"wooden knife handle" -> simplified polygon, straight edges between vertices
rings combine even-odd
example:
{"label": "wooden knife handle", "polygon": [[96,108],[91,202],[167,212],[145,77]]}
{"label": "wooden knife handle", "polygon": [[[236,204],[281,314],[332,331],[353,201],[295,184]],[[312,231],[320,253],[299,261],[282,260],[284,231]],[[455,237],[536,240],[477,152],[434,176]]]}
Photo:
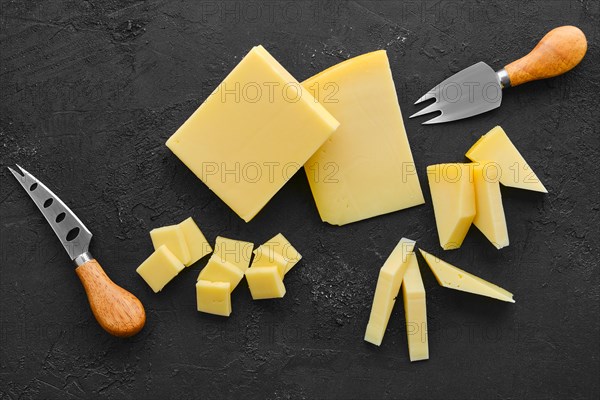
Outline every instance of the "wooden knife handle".
{"label": "wooden knife handle", "polygon": [[131,293],[114,283],[106,274],[100,265],[94,258],[77,267],[75,270],[82,283],[87,295],[91,309],[96,319],[103,329],[112,335],[119,337],[129,337],[138,333],[144,326],[146,319],[145,311],[143,306],[139,300]]}
{"label": "wooden knife handle", "polygon": [[528,82],[558,76],[574,68],[583,58],[587,50],[587,41],[585,35],[579,28],[572,26],[562,26],[554,29],[547,33],[530,53],[523,57],[509,64],[504,68],[508,74],[510,81],[510,86],[516,86]]}

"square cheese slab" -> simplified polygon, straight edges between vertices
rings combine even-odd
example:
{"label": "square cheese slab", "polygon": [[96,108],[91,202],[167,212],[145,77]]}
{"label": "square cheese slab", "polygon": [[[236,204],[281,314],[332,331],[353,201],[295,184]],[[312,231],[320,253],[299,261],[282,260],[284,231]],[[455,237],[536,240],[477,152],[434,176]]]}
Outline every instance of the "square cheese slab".
{"label": "square cheese slab", "polygon": [[146,282],[152,289],[156,293],[162,290],[164,286],[174,278],[180,271],[184,269],[184,266],[181,262],[165,245],[159,247],[135,270]]}
{"label": "square cheese slab", "polygon": [[281,233],[279,233],[257,248],[254,252],[254,258],[252,262],[252,267],[277,266],[280,275],[282,279],[298,262],[302,257],[300,254]]}
{"label": "square cheese slab", "polygon": [[179,227],[184,236],[190,256],[189,261],[184,265],[190,266],[208,254],[212,252],[212,248],[199,228],[192,218],[190,217],[180,223]]}
{"label": "square cheese slab", "polygon": [[228,282],[230,285],[230,290],[233,291],[244,277],[244,272],[234,265],[213,255],[209,260],[206,266],[201,271],[198,277],[198,280],[204,280],[214,282]]}
{"label": "square cheese slab", "polygon": [[212,282],[204,280],[200,280],[196,283],[197,305],[197,311],[223,316],[228,316],[232,313],[231,304],[231,292],[229,282]]}
{"label": "square cheese slab", "polygon": [[216,238],[214,256],[215,257],[237,267],[243,274],[250,264],[254,243],[232,239],[219,236]]}
{"label": "square cheese slab", "polygon": [[251,293],[254,300],[264,299],[281,298],[285,295],[286,291],[285,287],[277,266],[268,267],[250,268],[245,273]]}
{"label": "square cheese slab", "polygon": [[171,225],[154,229],[150,231],[151,239],[155,250],[164,245],[185,265],[189,263],[191,259],[190,253],[187,245],[185,236],[183,231],[179,225]]}
{"label": "square cheese slab", "polygon": [[340,126],[305,165],[305,171],[320,215],[323,221],[336,225],[342,225],[423,204],[424,200],[403,120],[386,51],[380,50],[356,57],[333,66],[302,83],[303,87],[314,94],[315,98],[340,122]]}
{"label": "square cheese slab", "polygon": [[250,51],[217,88],[180,128],[165,143],[184,164],[246,222],[250,221],[338,127],[338,121],[306,90],[260,45]]}

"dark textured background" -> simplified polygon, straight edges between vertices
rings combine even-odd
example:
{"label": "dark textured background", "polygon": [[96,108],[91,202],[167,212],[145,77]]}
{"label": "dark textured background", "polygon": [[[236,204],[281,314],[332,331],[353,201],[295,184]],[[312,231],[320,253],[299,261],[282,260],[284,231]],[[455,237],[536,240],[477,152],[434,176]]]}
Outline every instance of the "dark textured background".
{"label": "dark textured background", "polygon": [[[175,398],[195,396],[205,398],[360,398],[400,397],[433,399],[528,398],[598,398],[599,394],[599,149],[599,3],[595,1],[503,1],[493,5],[487,2],[439,1],[280,2],[128,1],[1,1],[0,174],[1,261],[0,274],[1,349],[0,398]],[[300,81],[347,58],[377,49],[387,49],[405,118],[418,109],[411,103],[440,80],[481,59],[498,68],[529,51],[550,28],[565,24],[578,25],[587,35],[590,50],[580,66],[565,76],[509,90],[500,109],[462,122],[422,127],[423,119],[405,121],[426,199],[426,205],[342,227],[332,227],[320,221],[304,174],[298,173],[251,223],[245,224],[170,153],[163,143],[254,44],[262,44]],[[305,257],[286,280],[288,293],[283,300],[253,302],[244,281],[233,295],[233,314],[227,319],[196,313],[194,281],[205,260],[182,273],[159,294],[154,294],[133,271],[152,250],[148,230],[176,222],[192,214],[212,242],[217,234],[261,243],[281,230]],[[428,164],[464,160],[464,153],[477,138],[498,123],[503,126],[550,192],[546,195],[502,188],[511,246],[497,251],[473,228],[459,251],[442,252],[439,247],[424,169]],[[382,346],[378,348],[363,341],[378,270],[401,235],[417,240],[419,246],[515,292],[515,305],[440,288],[420,258],[426,287],[430,328],[430,361],[409,363],[402,307],[395,308]],[[148,312],[148,323],[140,335],[128,340],[113,339],[97,326],[86,303],[84,292],[62,247],[31,201],[4,167],[20,162],[60,195],[95,233],[91,249],[113,279],[139,296]]]}

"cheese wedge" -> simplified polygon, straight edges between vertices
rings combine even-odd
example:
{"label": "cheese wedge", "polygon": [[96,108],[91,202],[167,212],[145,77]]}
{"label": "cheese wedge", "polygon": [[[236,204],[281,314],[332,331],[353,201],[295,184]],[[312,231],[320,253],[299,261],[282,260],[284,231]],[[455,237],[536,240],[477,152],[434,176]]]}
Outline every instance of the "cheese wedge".
{"label": "cheese wedge", "polygon": [[196,283],[197,305],[197,311],[223,316],[228,316],[232,313],[231,304],[231,292],[229,282],[212,282],[204,280],[200,280]]}
{"label": "cheese wedge", "polygon": [[445,262],[434,256],[420,249],[421,253],[441,286],[461,291],[467,292],[497,299],[502,301],[514,303],[513,294],[500,287],[482,279],[465,271]]}
{"label": "cheese wedge", "polygon": [[164,245],[185,265],[190,263],[191,257],[186,241],[186,239],[183,231],[179,225],[171,225],[154,229],[150,231],[150,234],[154,249],[157,250],[160,246]]}
{"label": "cheese wedge", "polygon": [[248,267],[252,256],[252,251],[254,244],[250,242],[226,238],[219,236],[216,238],[214,256],[218,259],[225,261],[230,264],[236,266],[243,274]]}
{"label": "cheese wedge", "polygon": [[336,65],[304,81],[302,85],[340,122],[340,126],[309,160],[305,165],[305,170],[321,219],[335,225],[341,225],[423,204],[424,200],[403,121],[386,51],[380,50],[353,58]]}
{"label": "cheese wedge", "polygon": [[199,228],[192,218],[190,217],[179,224],[180,229],[183,233],[188,250],[190,254],[190,260],[184,265],[190,266],[208,254],[212,252],[212,248]]}
{"label": "cheese wedge", "polygon": [[251,50],[207,99],[165,143],[183,163],[245,221],[249,222],[324,142],[339,125],[338,121],[306,90],[260,45]]}
{"label": "cheese wedge", "polygon": [[416,243],[410,239],[402,238],[390,255],[380,270],[368,324],[366,330],[364,340],[380,347],[394,305],[405,273],[412,258],[415,257],[413,250]]}
{"label": "cheese wedge", "polygon": [[280,298],[284,297],[286,290],[277,266],[266,267],[250,268],[246,270],[245,274],[253,300]]}
{"label": "cheese wedge", "polygon": [[428,337],[426,303],[425,290],[421,276],[416,256],[414,254],[410,258],[407,269],[402,282],[402,287],[409,353],[410,360],[413,361],[425,360],[429,358]]}
{"label": "cheese wedge", "polygon": [[135,271],[142,277],[155,293],[161,291],[167,283],[171,281],[179,272],[185,268],[179,259],[164,245],[162,245],[155,250]]}
{"label": "cheese wedge", "polygon": [[500,126],[496,126],[481,138],[467,151],[466,156],[471,160],[475,162],[496,162],[501,170],[500,182],[506,186],[547,193],[547,190],[534,172]]}
{"label": "cheese wedge", "polygon": [[280,275],[282,279],[297,263],[302,257],[300,254],[280,232],[274,237],[270,239],[265,243],[254,250],[254,256],[251,267],[277,266]]}
{"label": "cheese wedge", "polygon": [[476,214],[474,189],[472,173],[472,167],[468,164],[453,163],[432,165],[427,167],[427,172],[440,244],[444,250],[455,249],[460,247]]}
{"label": "cheese wedge", "polygon": [[500,249],[509,245],[509,240],[499,183],[500,171],[495,163],[482,162],[473,165],[473,172],[476,206],[476,214],[473,220],[473,224],[477,227],[496,248]]}

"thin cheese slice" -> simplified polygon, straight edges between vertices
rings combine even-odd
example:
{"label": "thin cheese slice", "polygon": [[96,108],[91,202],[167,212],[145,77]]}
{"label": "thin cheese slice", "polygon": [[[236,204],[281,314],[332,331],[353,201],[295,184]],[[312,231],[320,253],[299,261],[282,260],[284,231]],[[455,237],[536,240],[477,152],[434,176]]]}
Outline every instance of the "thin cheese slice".
{"label": "thin cheese slice", "polygon": [[230,282],[212,282],[204,280],[201,280],[196,283],[197,303],[197,311],[223,316],[228,316],[232,313],[231,304],[231,297]]}
{"label": "thin cheese slice", "polygon": [[495,163],[482,162],[474,165],[473,171],[476,205],[476,214],[474,218],[473,223],[486,237],[496,248],[500,249],[509,245],[509,240],[505,216],[499,184],[500,171]]}
{"label": "thin cheese slice", "polygon": [[414,361],[425,360],[429,358],[428,337],[426,303],[425,290],[421,276],[416,256],[414,253],[411,258],[402,282],[402,286],[407,334],[410,361]]}
{"label": "thin cheese slice", "polygon": [[155,250],[135,271],[142,277],[155,293],[161,291],[167,283],[171,281],[180,271],[184,269],[184,266],[178,258],[164,245],[162,245]]}
{"label": "thin cheese slice", "polygon": [[252,251],[254,244],[250,242],[232,239],[219,236],[216,238],[214,256],[219,259],[227,262],[232,265],[236,266],[243,274],[249,266],[252,255]]}
{"label": "thin cheese slice", "polygon": [[320,215],[323,221],[336,225],[341,225],[419,205],[424,201],[402,117],[386,51],[380,50],[353,58],[336,65],[301,83],[340,123],[340,127],[310,159],[305,165],[305,171]]}
{"label": "thin cheese slice", "polygon": [[474,188],[472,174],[472,166],[468,164],[451,163],[427,166],[427,172],[440,244],[442,248],[446,250],[459,248],[463,241],[476,214]]}
{"label": "thin cheese slice", "polygon": [[208,254],[212,252],[212,248],[199,228],[192,218],[190,217],[180,223],[179,226],[184,235],[188,250],[190,254],[190,260],[184,265],[190,266]]}
{"label": "thin cheese slice", "polygon": [[228,282],[230,285],[230,291],[233,291],[244,277],[244,273],[239,268],[232,264],[213,255],[209,260],[206,266],[201,271],[197,279],[198,280],[204,280],[214,282]]}
{"label": "thin cheese slice", "polygon": [[185,265],[189,263],[191,259],[191,256],[187,245],[185,236],[183,231],[179,225],[171,225],[154,229],[150,231],[150,234],[154,249],[157,250],[160,246],[164,245]]}
{"label": "thin cheese slice", "polygon": [[277,267],[275,266],[266,267],[249,268],[245,274],[253,300],[280,298],[284,297],[286,290],[284,284]]}
{"label": "thin cheese slice", "polygon": [[251,50],[207,99],[165,143],[183,163],[245,221],[249,222],[324,142],[339,125],[338,121],[306,90],[260,45]]}
{"label": "thin cheese slice", "polygon": [[497,163],[501,171],[500,182],[506,186],[547,193],[547,190],[534,172],[500,126],[496,126],[481,138],[467,151],[466,156],[471,160],[477,162],[491,161]]}
{"label": "thin cheese slice", "polygon": [[280,232],[274,237],[270,239],[265,243],[254,250],[254,258],[252,262],[252,267],[277,266],[280,275],[282,279],[298,262],[302,257],[300,254]]}
{"label": "thin cheese slice", "polygon": [[421,253],[441,286],[461,291],[467,292],[497,299],[502,301],[514,303],[513,294],[502,288],[456,267],[420,249]]}
{"label": "thin cheese slice", "polygon": [[392,252],[380,270],[368,324],[366,330],[364,340],[380,347],[394,305],[405,273],[411,259],[414,255],[414,251],[415,242],[409,239],[402,238]]}

